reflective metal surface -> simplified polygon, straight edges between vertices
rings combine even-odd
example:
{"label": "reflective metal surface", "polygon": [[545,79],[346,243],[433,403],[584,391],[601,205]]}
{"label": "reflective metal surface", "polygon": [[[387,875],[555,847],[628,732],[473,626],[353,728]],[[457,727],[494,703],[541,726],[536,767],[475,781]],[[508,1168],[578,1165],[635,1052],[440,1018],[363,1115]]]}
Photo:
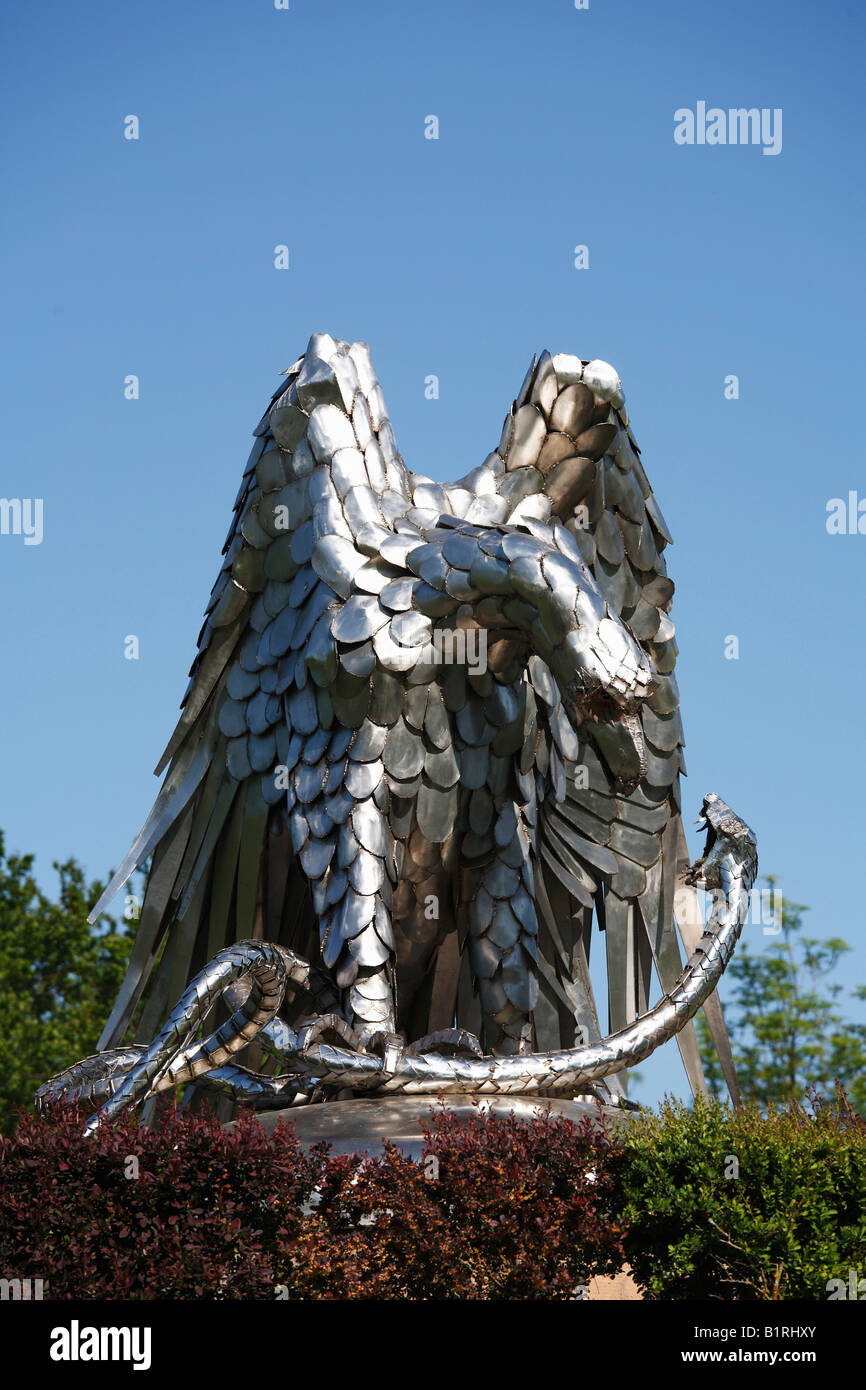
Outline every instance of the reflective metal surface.
{"label": "reflective metal surface", "polygon": [[[107,1050],[45,1083],[38,1099],[90,1095],[106,1115],[189,1079],[237,1097],[283,1097],[299,1104],[344,1090],[421,1093],[565,1092],[606,1079],[604,1095],[622,1094],[625,1070],[675,1034],[694,1090],[704,1086],[690,1018],[713,991],[741,929],[757,864],[752,832],[716,797],[704,801],[711,843],[701,871],[717,897],[707,932],[682,964],[675,934],[674,889],[688,865],[679,810],[683,742],[675,677],[676,645],[664,551],[671,538],[642,467],[616,372],[606,363],[546,352],[533,362],[492,454],[457,483],[442,484],[409,472],[399,454],[367,346],[317,333],[275,391],[246,467],[178,724],[156,772],[167,774],[152,813],[92,917],[101,912],[137,864],[154,857],[129,971],[100,1043]],[[603,1038],[587,968],[594,918],[604,930],[609,982],[608,1036]],[[282,1069],[279,1077],[240,1068],[232,1058],[254,1038]],[[194,1042],[206,1011],[224,989],[236,1013],[205,1042]],[[118,1048],[153,969],[157,972],[134,1047]],[[726,1043],[720,1009],[708,1011],[720,1051]],[[190,983],[164,1024],[159,1004]],[[665,995],[648,1009],[653,963]]]}

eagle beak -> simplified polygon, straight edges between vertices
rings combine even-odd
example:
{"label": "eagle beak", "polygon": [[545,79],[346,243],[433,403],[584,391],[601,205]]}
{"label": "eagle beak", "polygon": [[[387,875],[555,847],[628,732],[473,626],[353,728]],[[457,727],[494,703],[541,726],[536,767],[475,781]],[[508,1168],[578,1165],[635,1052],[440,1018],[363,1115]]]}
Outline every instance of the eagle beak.
{"label": "eagle beak", "polygon": [[602,720],[587,719],[582,727],[594,744],[611,777],[616,792],[623,795],[629,795],[634,792],[645,775],[647,769],[646,750],[639,713],[626,711],[616,717]]}

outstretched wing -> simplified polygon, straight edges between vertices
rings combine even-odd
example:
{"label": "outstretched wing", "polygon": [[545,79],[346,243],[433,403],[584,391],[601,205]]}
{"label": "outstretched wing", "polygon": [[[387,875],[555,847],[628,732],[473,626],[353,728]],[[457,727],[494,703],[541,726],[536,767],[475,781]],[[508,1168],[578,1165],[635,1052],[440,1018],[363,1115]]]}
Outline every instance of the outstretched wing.
{"label": "outstretched wing", "polygon": [[259,425],[234,506],[223,563],[212,591],[178,724],[156,770],[166,777],[149,818],[91,917],[96,918],[136,866],[154,856],[129,968],[99,1046],[112,1047],[122,1038],[158,958],[159,967],[139,1031],[149,1037],[192,974],[234,939],[265,938],[317,959],[319,943],[304,858],[318,862],[333,821],[309,816],[294,845],[284,814],[271,811],[279,803],[290,809],[308,784],[337,795],[346,766],[345,746],[357,721],[342,707],[332,618],[354,579],[393,533],[393,519],[412,507],[403,468],[367,347],[316,334],[279,387]]}
{"label": "outstretched wing", "polygon": [[[647,1009],[653,963],[665,991],[675,982],[682,965],[675,932],[674,895],[689,859],[680,814],[679,774],[685,772],[678,689],[674,672],[677,650],[670,610],[675,587],[668,576],[664,553],[672,538],[646,476],[628,419],[620,379],[609,364],[545,352],[532,363],[504,424],[499,448],[455,489],[472,496],[468,506],[488,508],[492,520],[545,528],[558,521],[566,526],[612,611],[619,615],[653,658],[658,674],[657,689],[640,713],[645,749],[644,768],[621,721],[581,725],[575,738],[561,709],[559,693],[544,663],[534,658],[527,668],[540,716],[535,758],[540,788],[551,788],[538,809],[536,897],[539,914],[540,999],[536,1012],[536,1039],[542,1047],[572,1046],[576,1022],[589,1040],[601,1034],[588,968],[593,919],[605,934],[609,1030],[618,1031]],[[693,1091],[706,1089],[694,1029],[691,1023],[676,1036]],[[708,1014],[721,1057],[729,1050],[716,997]],[[689,955],[694,945],[688,925],[680,922]]]}

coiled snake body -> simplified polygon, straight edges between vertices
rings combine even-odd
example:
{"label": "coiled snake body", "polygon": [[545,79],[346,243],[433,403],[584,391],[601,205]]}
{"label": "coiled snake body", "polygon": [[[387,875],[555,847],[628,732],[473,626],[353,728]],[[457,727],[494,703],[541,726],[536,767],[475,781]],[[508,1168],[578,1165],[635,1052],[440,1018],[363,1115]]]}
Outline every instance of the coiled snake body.
{"label": "coiled snake body", "polygon": [[[60,1098],[108,1099],[88,1123],[88,1132],[129,1105],[183,1082],[206,1078],[217,1089],[247,1100],[268,1094],[303,1103],[320,1086],[417,1095],[571,1093],[644,1059],[688,1022],[713,992],[735,947],[745,921],[757,867],[754,833],[715,794],[708,794],[702,808],[709,835],[705,857],[693,868],[689,881],[712,891],[716,900],[705,933],[674,988],[648,1014],[600,1042],[581,1047],[517,1057],[447,1056],[417,1052],[385,1039],[377,1054],[361,1045],[352,1050],[318,1042],[310,1044],[274,1019],[288,985],[307,986],[310,966],[283,948],[249,940],[223,951],[193,981],[150,1047],[106,1051],[71,1067],[39,1088],[39,1104]],[[210,1006],[234,981],[247,978],[251,988],[230,1020],[203,1042],[187,1044]],[[258,1037],[290,1072],[274,1080],[228,1064],[230,1058]],[[439,1040],[466,1047],[468,1042],[457,1028]]]}

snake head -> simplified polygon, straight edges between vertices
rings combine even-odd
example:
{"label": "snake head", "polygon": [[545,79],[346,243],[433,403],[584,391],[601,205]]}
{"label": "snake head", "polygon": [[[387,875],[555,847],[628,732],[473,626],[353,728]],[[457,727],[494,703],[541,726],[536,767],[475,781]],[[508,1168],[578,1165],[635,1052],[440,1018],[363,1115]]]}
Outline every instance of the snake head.
{"label": "snake head", "polygon": [[750,890],[755,880],[758,865],[756,837],[746,823],[716,794],[710,793],[704,797],[701,813],[696,824],[708,832],[704,853],[684,875],[685,883],[705,889],[729,891],[731,876],[741,878],[746,892]]}

